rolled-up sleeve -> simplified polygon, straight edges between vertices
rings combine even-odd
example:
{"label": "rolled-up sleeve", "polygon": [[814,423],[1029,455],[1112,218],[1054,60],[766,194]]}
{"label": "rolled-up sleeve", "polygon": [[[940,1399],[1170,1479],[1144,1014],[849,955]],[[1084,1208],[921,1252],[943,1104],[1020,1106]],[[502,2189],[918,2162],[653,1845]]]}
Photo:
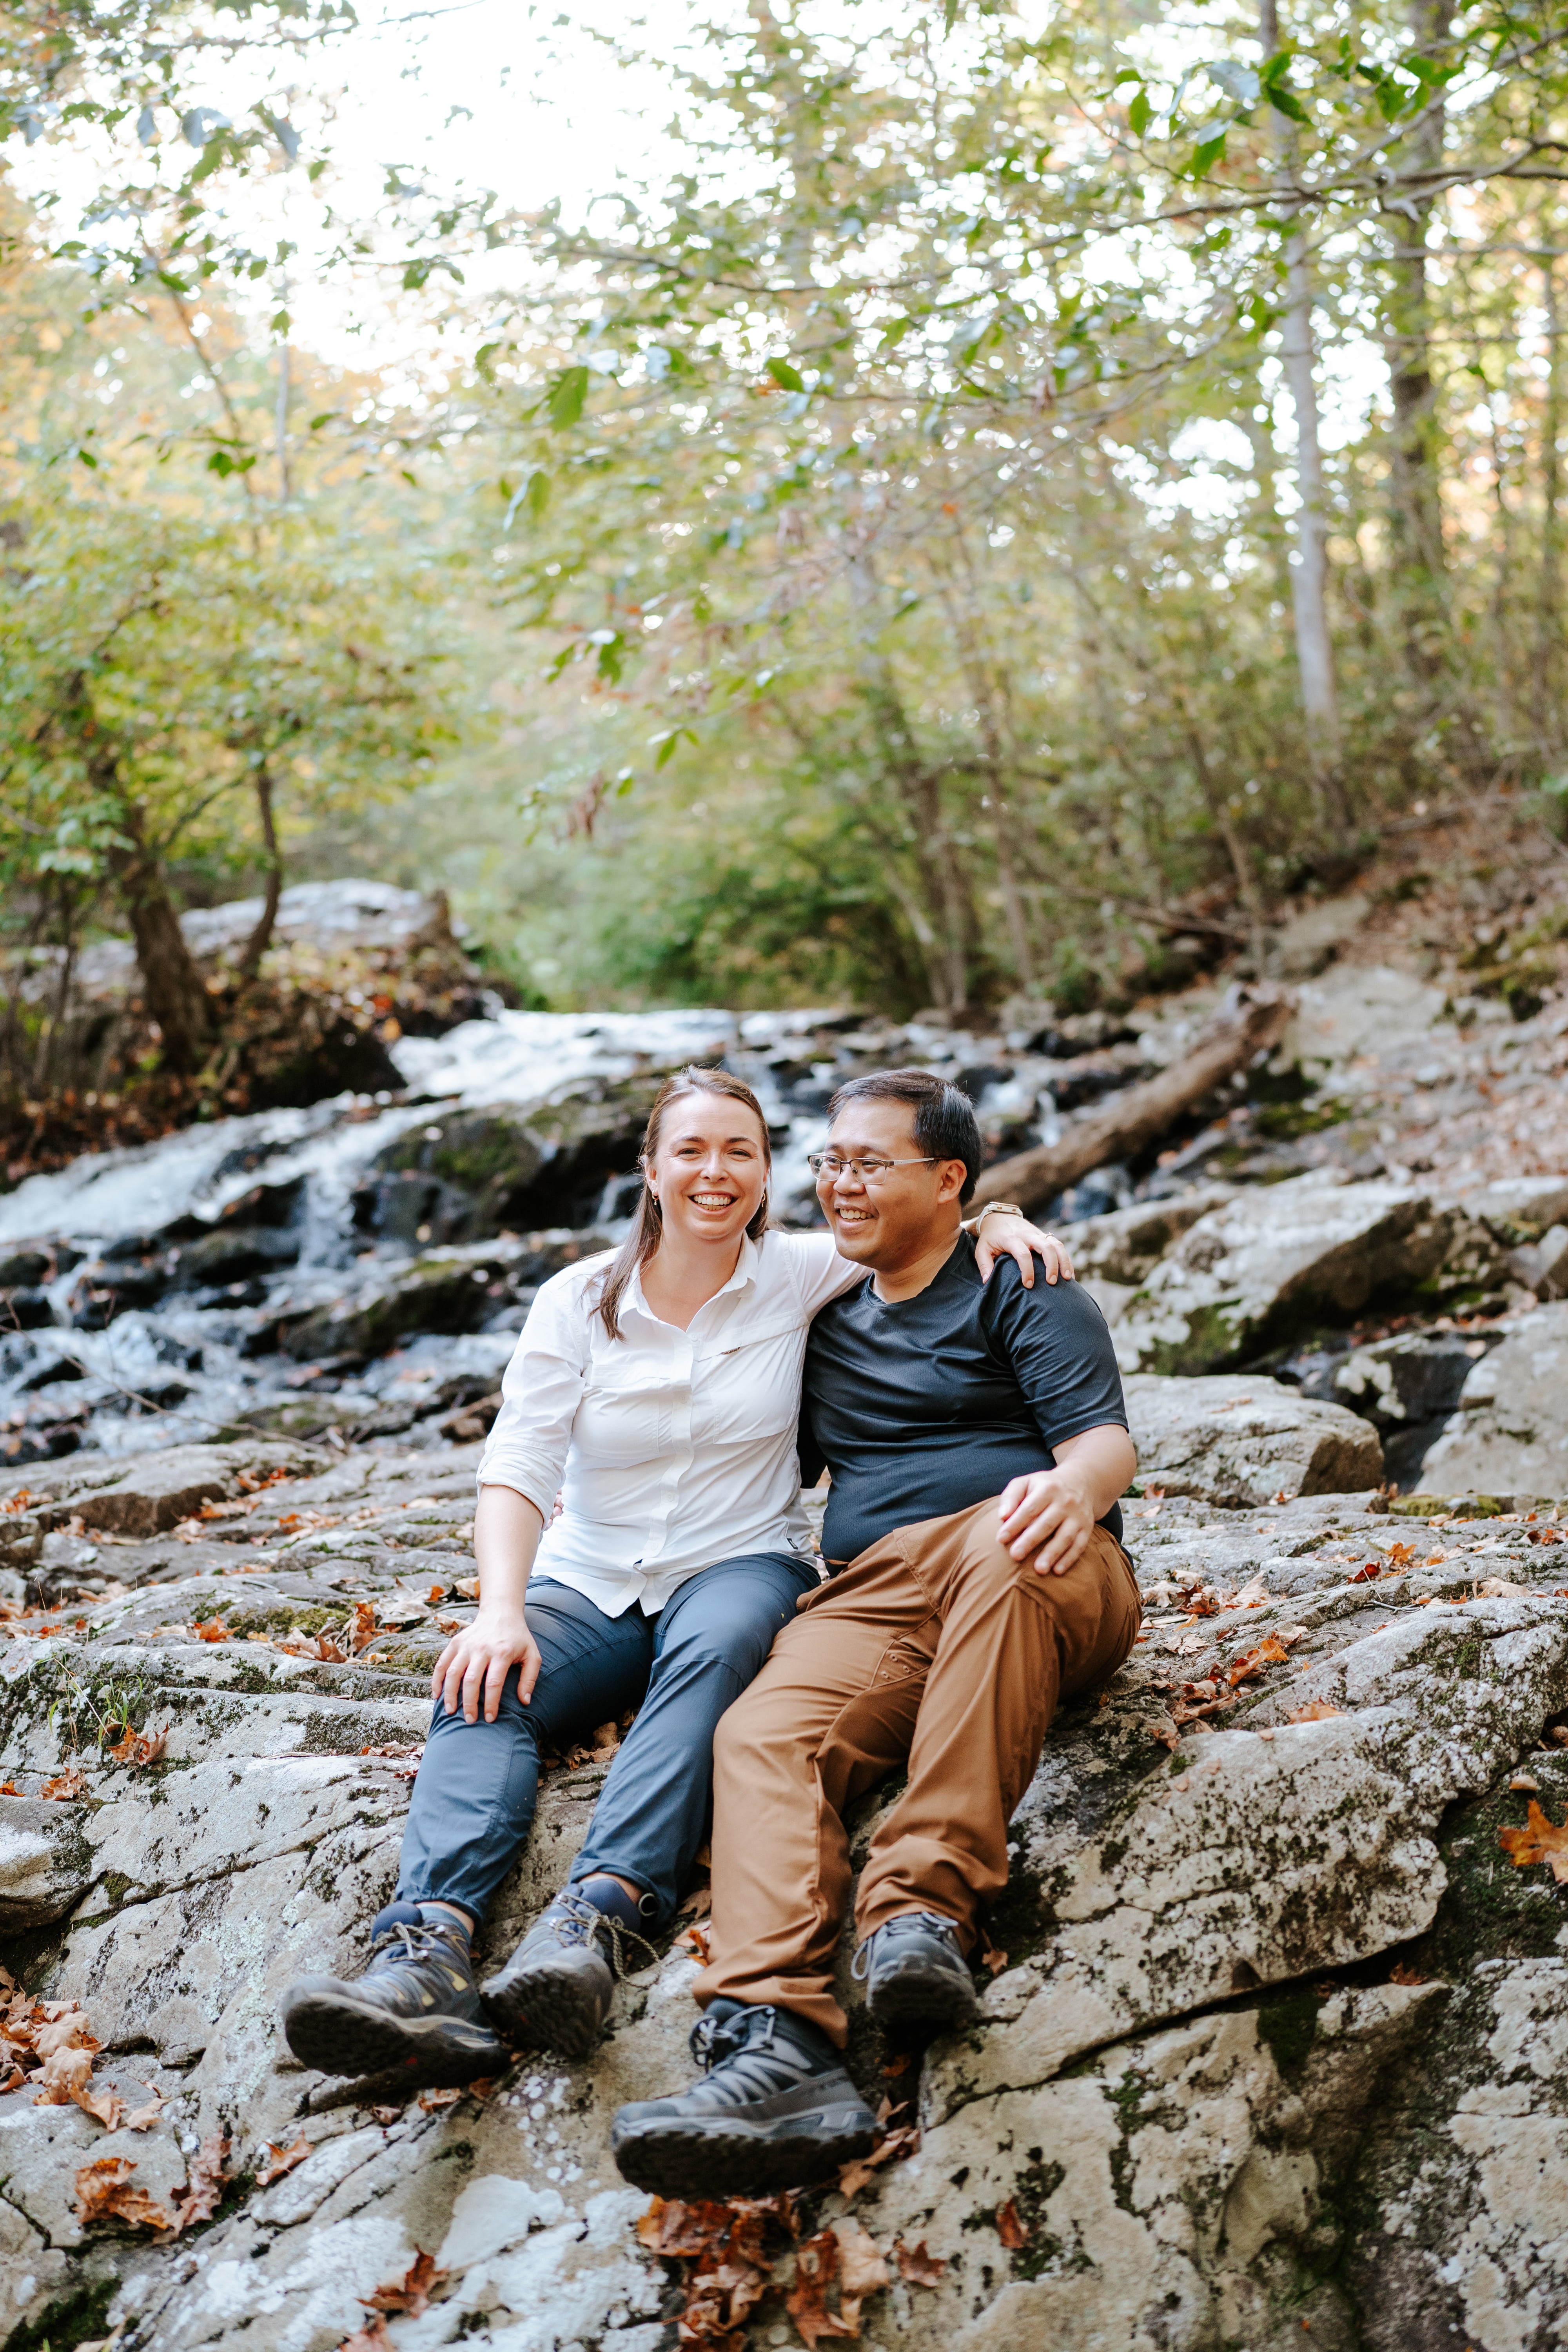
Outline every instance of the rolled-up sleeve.
{"label": "rolled-up sleeve", "polygon": [[574,1421],[584,1390],[589,1362],[589,1330],[579,1284],[567,1276],[548,1281],[537,1295],[502,1380],[502,1404],[478,1465],[477,1485],[511,1487],[534,1504],[548,1528],[563,1475]]}

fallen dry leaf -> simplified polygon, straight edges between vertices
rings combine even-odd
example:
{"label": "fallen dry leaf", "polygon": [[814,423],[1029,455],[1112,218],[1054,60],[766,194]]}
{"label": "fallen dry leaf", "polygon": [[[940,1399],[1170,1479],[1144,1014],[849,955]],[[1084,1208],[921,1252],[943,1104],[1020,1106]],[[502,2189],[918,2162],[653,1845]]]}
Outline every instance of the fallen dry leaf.
{"label": "fallen dry leaf", "polygon": [[225,2166],[230,2145],[227,2136],[211,2135],[203,2138],[196,2155],[187,2159],[187,2181],[171,2193],[171,2201],[176,2208],[177,2218],[173,2226],[180,2233],[196,2222],[211,2218],[220,2200],[226,2185]]}
{"label": "fallen dry leaf", "polygon": [[320,1633],[316,1638],[316,1654],[318,1659],[335,1663],[347,1663],[345,1654],[337,1644],[324,1633]]}
{"label": "fallen dry leaf", "polygon": [[98,2053],[102,2045],[90,2030],[87,2018],[75,2002],[59,2004],[38,2004],[44,2021],[36,2024],[31,2044],[40,2058],[49,2059],[58,2052],[74,2049]]}
{"label": "fallen dry leaf", "polygon": [[1416,1554],[1415,1544],[1396,1540],[1388,1549],[1387,1558],[1392,1564],[1402,1570],[1414,1563]]}
{"label": "fallen dry leaf", "polygon": [[708,1927],[700,1921],[694,1919],[682,1933],[674,1939],[674,1948],[691,1953],[704,1968],[710,1964],[710,1955]]}
{"label": "fallen dry leaf", "polygon": [[1260,1675],[1268,1664],[1289,1663],[1289,1651],[1278,1640],[1271,1635],[1267,1637],[1253,1649],[1233,1662],[1227,1672],[1227,1681],[1234,1690],[1244,1681]]}
{"label": "fallen dry leaf", "polygon": [[13,2063],[9,2078],[0,2084],[0,2096],[25,2086],[27,2079],[19,2067]]}
{"label": "fallen dry leaf", "polygon": [[429,2289],[444,2281],[448,2274],[445,2269],[438,2269],[432,2255],[416,2247],[416,2259],[400,2281],[380,2286],[358,2299],[370,2309],[395,2315],[418,2316],[429,2306]]}
{"label": "fallen dry leaf", "polygon": [[837,2275],[840,2258],[839,2241],[831,2229],[826,2229],[799,2247],[796,2283],[784,2305],[801,2336],[813,2352],[822,2337],[849,2337],[858,2334],[858,2318],[850,2318],[826,2306],[826,2293]]}
{"label": "fallen dry leaf", "polygon": [[1378,1557],[1366,1561],[1347,1579],[1347,1582],[1352,1585],[1374,1580],[1383,1574],[1385,1564],[1382,1558]]}
{"label": "fallen dry leaf", "polygon": [[143,1767],[161,1759],[163,1755],[171,1725],[166,1722],[155,1734],[140,1734],[128,1725],[122,1740],[104,1752],[109,1761],[137,1768]]}
{"label": "fallen dry leaf", "polygon": [[128,2115],[124,2120],[124,2127],[131,2130],[142,2131],[149,2129],[157,2122],[166,2103],[163,2094],[153,2086],[143,2084],[142,2087],[150,2093],[149,2103]]}
{"label": "fallen dry leaf", "polygon": [[275,2143],[267,2143],[268,2161],[257,2177],[257,2187],[265,2188],[285,2176],[306,2159],[312,2151],[312,2144],[301,2136],[287,2147]]}
{"label": "fallen dry leaf", "polygon": [[106,2085],[94,2096],[84,2087],[77,2087],[71,2095],[75,2104],[110,2131],[118,2129],[123,2116],[123,2101],[110,2086]]}
{"label": "fallen dry leaf", "polygon": [[85,1776],[79,1768],[73,1766],[44,1780],[39,1793],[42,1798],[60,1801],[79,1801],[87,1794],[88,1785]]}
{"label": "fallen dry leaf", "polygon": [[86,2049],[68,2047],[55,2051],[47,2059],[40,2073],[32,2078],[38,2091],[33,2104],[46,2105],[63,2105],[71,2103],[90,2079],[94,2053]]}
{"label": "fallen dry leaf", "polygon": [[399,2104],[373,2104],[369,2110],[374,2121],[384,2127],[389,2126],[400,2120],[404,2113],[404,2106]]}
{"label": "fallen dry leaf", "polygon": [[868,2185],[880,2167],[915,2152],[920,2145],[919,2126],[906,2126],[888,2133],[866,2158],[857,2159],[840,2168],[838,2183],[841,2194],[851,2200]]}
{"label": "fallen dry leaf", "polygon": [[1568,1820],[1560,1827],[1552,1822],[1532,1797],[1528,1802],[1526,1828],[1500,1828],[1499,1843],[1517,1869],[1542,1863],[1549,1866],[1557,1884],[1568,1884]]}
{"label": "fallen dry leaf", "polygon": [[230,1637],[228,1626],[219,1618],[216,1616],[207,1622],[195,1621],[191,1629],[197,1638],[205,1643],[215,1643],[227,1641]]}
{"label": "fallen dry leaf", "polygon": [[1389,1982],[1407,1987],[1417,1986],[1429,1980],[1425,1973],[1408,1963],[1402,1962],[1394,1965],[1390,1971]]}
{"label": "fallen dry leaf", "polygon": [[1010,2251],[1019,2251],[1027,2243],[1027,2231],[1018,2213],[1015,2200],[1008,2200],[996,2210],[995,2221],[998,2236],[1003,2246]]}
{"label": "fallen dry leaf", "polygon": [[114,2220],[153,2230],[172,2230],[176,2226],[165,2210],[149,2193],[130,2184],[137,2165],[132,2159],[102,2157],[79,2169],[74,2179],[79,2215],[84,2226]]}
{"label": "fallen dry leaf", "polygon": [[428,2114],[442,2111],[458,2104],[465,2094],[460,2086],[427,2090],[422,2094],[417,2103],[421,2112]]}
{"label": "fallen dry leaf", "polygon": [[840,2249],[839,2276],[842,2300],[846,2309],[853,2303],[857,2310],[861,2300],[868,2294],[889,2284],[890,2274],[885,2254],[858,2221],[849,2216],[837,2225]]}
{"label": "fallen dry leaf", "polygon": [[900,2240],[895,2242],[894,2251],[901,2276],[909,2283],[933,2287],[940,2283],[948,2266],[946,2259],[931,2256],[923,2239],[911,2248]]}
{"label": "fallen dry leaf", "polygon": [[356,1655],[370,1645],[376,1633],[376,1613],[373,1602],[359,1601],[354,1604],[353,1619],[349,1636],[352,1652]]}
{"label": "fallen dry leaf", "polygon": [[338,2352],[394,2352],[393,2342],[386,2331],[384,2321],[379,2313],[374,2313],[365,2326],[344,2339],[338,2348]]}
{"label": "fallen dry leaf", "polygon": [[1296,1709],[1289,1711],[1288,1719],[1294,1723],[1304,1723],[1322,1720],[1342,1715],[1345,1711],[1324,1700],[1315,1699]]}

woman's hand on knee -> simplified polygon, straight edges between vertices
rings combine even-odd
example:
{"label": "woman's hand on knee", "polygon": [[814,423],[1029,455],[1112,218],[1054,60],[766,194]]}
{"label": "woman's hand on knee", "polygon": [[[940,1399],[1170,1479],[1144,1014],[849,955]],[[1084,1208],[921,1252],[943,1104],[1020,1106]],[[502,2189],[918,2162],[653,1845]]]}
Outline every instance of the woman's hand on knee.
{"label": "woman's hand on knee", "polygon": [[506,1679],[515,1666],[519,1671],[518,1686],[521,1702],[528,1705],[541,1668],[541,1654],[521,1613],[486,1615],[482,1610],[474,1622],[451,1637],[436,1663],[432,1677],[432,1696],[441,1698],[449,1716],[461,1712],[469,1725],[478,1721],[482,1706],[485,1721],[493,1722],[498,1716]]}

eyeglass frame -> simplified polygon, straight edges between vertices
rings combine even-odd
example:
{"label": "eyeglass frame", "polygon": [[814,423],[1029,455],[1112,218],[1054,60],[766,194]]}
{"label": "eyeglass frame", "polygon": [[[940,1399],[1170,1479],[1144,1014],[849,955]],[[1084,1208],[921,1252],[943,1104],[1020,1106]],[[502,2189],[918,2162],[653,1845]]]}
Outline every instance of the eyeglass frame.
{"label": "eyeglass frame", "polygon": [[870,1162],[874,1173],[867,1175],[867,1155],[846,1157],[825,1151],[806,1154],[806,1164],[819,1182],[823,1173],[823,1163],[831,1158],[837,1160],[835,1176],[847,1171],[853,1172],[862,1184],[878,1181],[881,1175],[892,1169],[910,1165],[940,1164],[940,1155],[923,1155],[906,1160],[879,1160]]}

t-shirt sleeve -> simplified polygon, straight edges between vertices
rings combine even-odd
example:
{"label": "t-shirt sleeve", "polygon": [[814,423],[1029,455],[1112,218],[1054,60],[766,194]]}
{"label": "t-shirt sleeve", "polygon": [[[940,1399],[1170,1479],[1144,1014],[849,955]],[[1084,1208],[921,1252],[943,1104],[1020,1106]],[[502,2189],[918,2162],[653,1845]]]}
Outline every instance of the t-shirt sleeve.
{"label": "t-shirt sleeve", "polygon": [[1025,1289],[1014,1262],[1004,1259],[994,1271],[987,1287],[995,1295],[990,1316],[992,1343],[1006,1357],[1030,1406],[1046,1444],[1051,1448],[1094,1427],[1112,1424],[1128,1428],[1127,1410],[1111,1337],[1100,1309],[1080,1285],[1062,1283],[1052,1287],[1037,1281],[1033,1290]]}
{"label": "t-shirt sleeve", "polygon": [[813,1316],[826,1304],[841,1296],[866,1279],[867,1268],[840,1256],[830,1233],[814,1231],[803,1233],[777,1233],[769,1236],[782,1245],[787,1255],[807,1316]]}

